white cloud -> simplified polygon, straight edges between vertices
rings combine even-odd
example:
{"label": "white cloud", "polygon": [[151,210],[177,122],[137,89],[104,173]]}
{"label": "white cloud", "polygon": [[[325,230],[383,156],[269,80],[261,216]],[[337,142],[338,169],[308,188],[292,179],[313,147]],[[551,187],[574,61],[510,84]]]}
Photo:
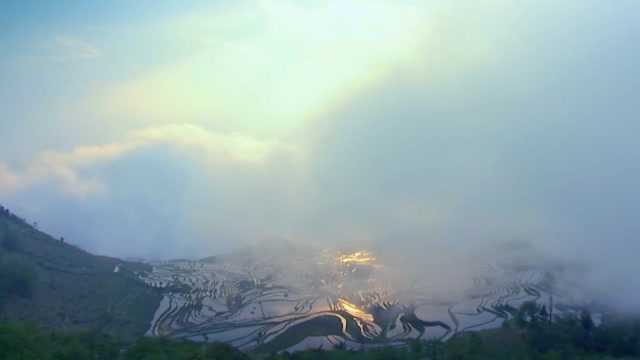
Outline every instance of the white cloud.
{"label": "white cloud", "polygon": [[[140,123],[155,124],[173,122],[198,123],[213,127],[264,135],[277,136],[305,125],[317,115],[378,84],[397,68],[415,63],[422,55],[424,38],[429,33],[429,22],[422,7],[410,3],[357,1],[349,4],[337,1],[314,5],[295,1],[256,1],[179,16],[169,21],[148,24],[143,28],[125,29],[120,37],[124,39],[143,38],[171,49],[182,49],[168,59],[148,67],[123,81],[107,86],[97,98],[96,107]],[[145,57],[134,50],[129,56]]]}
{"label": "white cloud", "polygon": [[[22,194],[14,204],[49,207],[37,216],[43,220],[58,216],[60,230],[77,229],[77,237],[87,248],[126,255],[132,253],[133,239],[141,256],[163,246],[163,256],[213,254],[232,248],[242,241],[268,236],[318,243],[372,241],[401,249],[414,245],[416,255],[453,259],[446,247],[458,247],[460,252],[476,253],[493,240],[523,239],[554,253],[588,259],[615,258],[627,275],[634,273],[639,214],[637,133],[638,50],[633,41],[639,12],[604,3],[573,1],[559,7],[551,1],[521,2],[482,0],[442,4],[410,17],[411,3],[323,4],[273,2],[235,6],[138,27],[110,28],[109,59],[99,59],[105,74],[122,74],[117,79],[88,71],[80,86],[61,86],[57,81],[47,94],[82,89],[67,96],[63,108],[88,108],[54,124],[79,138],[104,145],[76,147],[70,151],[42,151],[21,168],[11,156],[0,167],[0,192]],[[101,55],[95,46],[72,39],[58,38],[51,42],[60,58],[87,59]],[[31,101],[44,115],[7,139],[24,139],[43,131],[39,125],[51,114],[49,101]],[[49,199],[50,192],[28,191],[41,184],[52,184],[65,193],[81,198],[108,191],[78,205],[68,198]],[[46,139],[16,144],[14,154],[25,154]],[[281,140],[295,135],[295,147],[287,142],[263,140],[264,135]],[[100,164],[116,164],[102,173]],[[126,135],[109,143],[113,133]],[[150,126],[132,132],[132,126]],[[91,92],[84,83],[96,84]]]}
{"label": "white cloud", "polygon": [[22,182],[20,176],[16,174],[11,171],[6,164],[0,162],[0,192],[13,192],[19,190],[22,186]]}
{"label": "white cloud", "polygon": [[276,149],[287,148],[275,142],[265,141],[238,134],[225,134],[215,133],[194,125],[179,125],[172,124],[163,126],[132,131],[121,141],[102,145],[80,146],[68,152],[52,151],[41,152],[35,159],[20,170],[15,170],[0,161],[0,193],[13,193],[26,190],[35,185],[50,182],[57,184],[65,193],[82,198],[105,190],[105,186],[99,179],[83,177],[81,171],[96,165],[112,162],[143,147],[165,144],[185,150],[194,150],[197,157],[208,160],[215,164],[221,162],[251,165],[259,164],[265,161],[269,154]]}
{"label": "white cloud", "polygon": [[54,37],[41,47],[46,51],[46,55],[51,58],[58,61],[79,60],[85,60],[94,59],[99,57],[103,54],[100,49],[91,43],[77,37],[63,35],[54,36]]}

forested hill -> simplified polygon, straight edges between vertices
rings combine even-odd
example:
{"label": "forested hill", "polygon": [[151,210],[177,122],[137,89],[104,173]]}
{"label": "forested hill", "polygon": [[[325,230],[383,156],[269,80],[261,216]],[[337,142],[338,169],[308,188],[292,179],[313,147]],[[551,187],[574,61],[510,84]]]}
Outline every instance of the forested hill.
{"label": "forested hill", "polygon": [[56,239],[40,231],[3,207],[0,207],[0,321],[25,321],[62,331],[94,330],[112,334],[122,338],[133,338],[145,334],[161,296],[155,290],[146,286],[135,277],[134,272],[144,270],[147,265],[132,263],[113,258],[93,255],[60,239]]}

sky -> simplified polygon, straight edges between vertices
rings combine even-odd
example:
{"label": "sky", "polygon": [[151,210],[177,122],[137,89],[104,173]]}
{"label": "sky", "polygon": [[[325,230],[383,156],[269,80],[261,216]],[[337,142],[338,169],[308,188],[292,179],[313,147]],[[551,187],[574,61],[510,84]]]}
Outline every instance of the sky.
{"label": "sky", "polygon": [[640,293],[640,282],[631,275],[638,272],[640,221],[640,160],[638,115],[640,4],[633,0],[504,1],[500,0],[421,1],[145,1],[8,1],[0,2],[0,202],[47,231],[92,252],[113,256],[157,258],[200,257],[229,252],[255,242],[284,240],[317,246],[375,247],[384,251],[399,248],[418,257],[458,264],[463,256],[494,253],[505,244],[519,244],[558,259],[588,263],[590,280],[624,297]]}

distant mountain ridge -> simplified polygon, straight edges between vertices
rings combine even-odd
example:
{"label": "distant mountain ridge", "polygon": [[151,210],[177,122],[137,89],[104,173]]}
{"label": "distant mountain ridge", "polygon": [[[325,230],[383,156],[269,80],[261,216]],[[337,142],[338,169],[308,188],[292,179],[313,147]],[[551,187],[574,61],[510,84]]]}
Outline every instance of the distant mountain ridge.
{"label": "distant mountain ridge", "polygon": [[3,207],[0,207],[0,294],[0,319],[6,321],[29,321],[49,328],[66,331],[95,330],[118,336],[124,339],[131,339],[144,334],[161,299],[160,292],[147,286],[136,277],[135,272],[151,270],[148,265],[102,256],[93,255],[60,239],[56,239],[40,231]]}

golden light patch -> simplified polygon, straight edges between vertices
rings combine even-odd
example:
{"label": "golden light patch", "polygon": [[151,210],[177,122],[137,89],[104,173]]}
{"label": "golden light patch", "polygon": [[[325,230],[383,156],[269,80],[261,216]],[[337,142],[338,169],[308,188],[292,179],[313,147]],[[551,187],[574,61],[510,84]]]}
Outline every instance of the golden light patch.
{"label": "golden light patch", "polygon": [[375,84],[396,68],[414,60],[419,52],[426,24],[411,5],[388,2],[329,2],[315,5],[290,2],[261,1],[257,4],[243,5],[207,14],[199,14],[182,17],[165,26],[168,41],[191,44],[191,51],[175,60],[154,68],[114,87],[107,96],[109,108],[125,114],[147,124],[188,122],[203,125],[210,128],[264,135],[273,135],[299,127],[316,114],[337,102]]}
{"label": "golden light patch", "polygon": [[372,254],[366,251],[358,251],[353,253],[347,254],[342,254],[337,257],[337,261],[342,264],[358,264],[369,265],[375,263],[376,259]]}
{"label": "golden light patch", "polygon": [[342,310],[346,312],[352,316],[361,320],[371,322],[375,321],[373,315],[368,313],[354,304],[340,297],[336,305],[337,309]]}

